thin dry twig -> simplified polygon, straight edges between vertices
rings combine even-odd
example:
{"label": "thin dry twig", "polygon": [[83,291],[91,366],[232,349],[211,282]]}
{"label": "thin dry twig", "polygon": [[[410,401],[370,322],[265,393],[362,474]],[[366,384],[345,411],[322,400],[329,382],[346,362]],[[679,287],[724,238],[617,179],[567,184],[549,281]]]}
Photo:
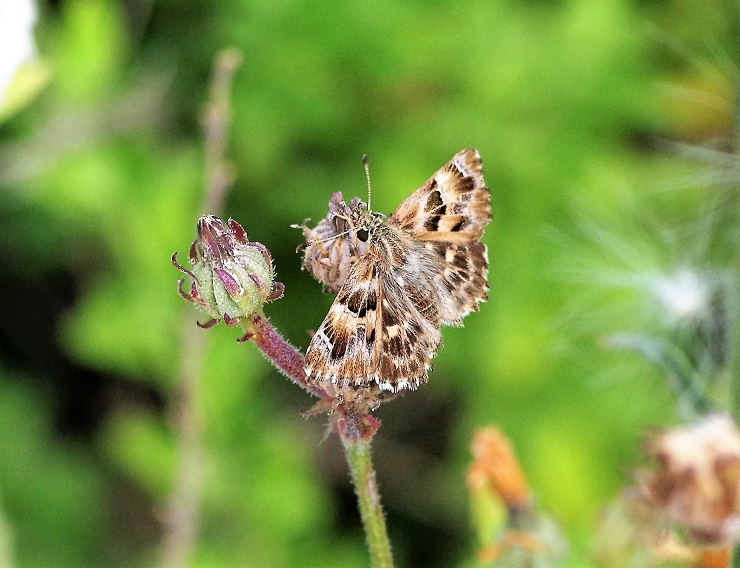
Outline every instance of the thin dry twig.
{"label": "thin dry twig", "polygon": [[[204,455],[202,442],[203,420],[201,415],[202,383],[201,376],[206,346],[206,334],[196,327],[189,313],[183,326],[181,367],[178,374],[177,389],[172,407],[173,420],[178,440],[177,444],[180,461],[176,475],[174,490],[165,510],[163,546],[161,567],[166,568],[180,568],[186,566],[197,537]],[[219,214],[228,190],[233,180],[233,170],[225,158],[228,129],[231,116],[229,98],[233,76],[241,61],[241,55],[236,49],[226,49],[215,58],[208,103],[203,116],[204,146],[204,190],[202,210]]]}
{"label": "thin dry twig", "polygon": [[242,57],[238,50],[231,48],[220,52],[216,58],[210,87],[209,102],[203,117],[205,165],[205,190],[202,211],[218,215],[222,208],[226,192],[234,180],[234,172],[229,162],[224,159],[228,140],[228,129],[231,119],[231,108],[229,98],[234,74],[241,63]]}

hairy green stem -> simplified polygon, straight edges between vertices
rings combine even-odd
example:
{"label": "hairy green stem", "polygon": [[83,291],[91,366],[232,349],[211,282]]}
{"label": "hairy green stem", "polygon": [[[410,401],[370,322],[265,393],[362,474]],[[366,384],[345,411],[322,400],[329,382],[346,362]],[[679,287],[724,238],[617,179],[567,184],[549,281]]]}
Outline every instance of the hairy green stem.
{"label": "hairy green stem", "polygon": [[[380,425],[380,421],[367,414],[340,406],[337,410],[340,416],[336,423],[338,434],[343,446],[356,494],[371,560],[371,567],[376,568],[393,568],[393,557],[391,553],[391,545],[386,528],[371,453],[372,440]],[[254,315],[249,323],[244,324],[245,335],[244,339],[256,344],[268,360],[283,374],[308,391],[326,401],[331,399],[323,390],[307,381],[303,365],[303,354],[284,339],[263,315]]]}
{"label": "hairy green stem", "polygon": [[357,496],[362,521],[366,536],[371,559],[371,567],[376,568],[393,568],[393,561],[390,542],[388,536],[374,469],[372,464],[370,440],[357,440],[340,434],[346,457]]}
{"label": "hairy green stem", "polygon": [[[342,442],[358,500],[359,509],[366,537],[373,568],[393,568],[393,560],[374,469],[371,457],[371,442],[381,422],[369,415],[340,405],[337,409],[339,416],[336,422],[337,432]],[[283,374],[300,386],[325,401],[332,400],[324,390],[308,382],[304,370],[304,356],[281,336],[263,315],[255,314],[248,323],[244,322],[245,335],[244,339],[256,344],[269,361]]]}
{"label": "hairy green stem", "polygon": [[[335,421],[336,430],[343,444],[352,480],[358,499],[359,509],[366,537],[373,568],[393,568],[392,554],[371,457],[371,442],[381,422],[368,413],[360,412],[353,408],[340,405],[336,409],[339,416]],[[310,383],[305,375],[303,355],[277,332],[264,315],[256,314],[248,321],[242,322],[245,333],[244,339],[256,344],[269,361],[283,374],[308,391],[327,402],[331,401],[329,395],[319,387]]]}

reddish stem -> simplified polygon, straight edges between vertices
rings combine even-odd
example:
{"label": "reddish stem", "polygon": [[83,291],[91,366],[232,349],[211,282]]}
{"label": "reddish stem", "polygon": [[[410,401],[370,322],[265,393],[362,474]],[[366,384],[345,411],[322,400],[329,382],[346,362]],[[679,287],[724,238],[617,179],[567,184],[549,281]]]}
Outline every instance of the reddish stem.
{"label": "reddish stem", "polygon": [[276,331],[267,318],[261,315],[253,315],[251,324],[244,338],[254,342],[266,357],[281,373],[312,394],[324,400],[330,400],[328,394],[322,389],[308,383],[304,368],[304,358],[302,354]]}

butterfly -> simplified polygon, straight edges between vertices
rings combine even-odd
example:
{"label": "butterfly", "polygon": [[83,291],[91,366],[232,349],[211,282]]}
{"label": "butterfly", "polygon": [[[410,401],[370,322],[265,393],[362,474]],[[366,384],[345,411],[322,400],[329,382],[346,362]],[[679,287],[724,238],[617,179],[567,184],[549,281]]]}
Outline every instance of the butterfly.
{"label": "butterfly", "polygon": [[458,153],[404,201],[389,218],[372,211],[357,198],[346,204],[339,193],[333,195],[328,216],[314,230],[302,226],[309,241],[305,247],[304,265],[329,289],[339,291],[323,322],[311,339],[305,358],[305,371],[308,382],[321,387],[339,404],[364,405],[374,409],[384,399],[407,390],[413,390],[427,381],[430,361],[442,343],[440,325],[460,326],[464,317],[487,299],[487,248],[480,240],[491,217],[490,192],[483,178],[481,158],[475,149],[467,149]]}

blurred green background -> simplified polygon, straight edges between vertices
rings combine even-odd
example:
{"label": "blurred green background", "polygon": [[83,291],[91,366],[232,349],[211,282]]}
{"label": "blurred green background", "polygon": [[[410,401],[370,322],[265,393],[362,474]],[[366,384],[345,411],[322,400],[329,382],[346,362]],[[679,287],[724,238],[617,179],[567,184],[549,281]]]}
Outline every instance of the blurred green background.
{"label": "blurred green background", "polygon": [[[462,147],[478,148],[492,194],[494,219],[485,236],[490,258],[490,300],[459,329],[447,329],[428,386],[381,408],[374,455],[398,566],[473,566],[480,540],[472,525],[465,480],[473,429],[495,423],[512,439],[539,505],[559,523],[570,543],[568,566],[588,565],[599,513],[631,479],[646,426],[676,422],[675,398],[659,372],[628,354],[615,354],[598,343],[605,333],[658,325],[660,301],[649,301],[635,278],[669,274],[682,266],[737,268],[732,245],[707,237],[707,204],[727,187],[717,188],[716,164],[701,158],[701,142],[734,149],[733,94],[737,80],[736,2],[675,0],[479,0],[300,2],[237,0],[50,0],[38,4],[37,61],[24,79],[28,91],[0,123],[0,254],[3,259],[0,366],[0,551],[11,566],[146,566],[161,562],[164,511],[175,481],[178,458],[173,411],[183,356],[183,329],[201,315],[175,295],[176,272],[168,259],[193,241],[204,186],[201,117],[207,98],[213,58],[228,46],[244,55],[232,88],[232,118],[227,156],[237,174],[223,211],[272,251],[286,296],[266,309],[273,324],[303,349],[332,301],[300,266],[295,250],[302,237],[290,224],[323,217],[331,192],[366,197],[361,155],[370,155],[374,210],[388,213]],[[276,373],[250,344],[237,344],[238,331],[219,326],[206,333],[199,414],[204,428],[200,528],[190,566],[367,566],[367,550],[337,437],[324,438],[326,418],[300,416],[313,400]]]}

